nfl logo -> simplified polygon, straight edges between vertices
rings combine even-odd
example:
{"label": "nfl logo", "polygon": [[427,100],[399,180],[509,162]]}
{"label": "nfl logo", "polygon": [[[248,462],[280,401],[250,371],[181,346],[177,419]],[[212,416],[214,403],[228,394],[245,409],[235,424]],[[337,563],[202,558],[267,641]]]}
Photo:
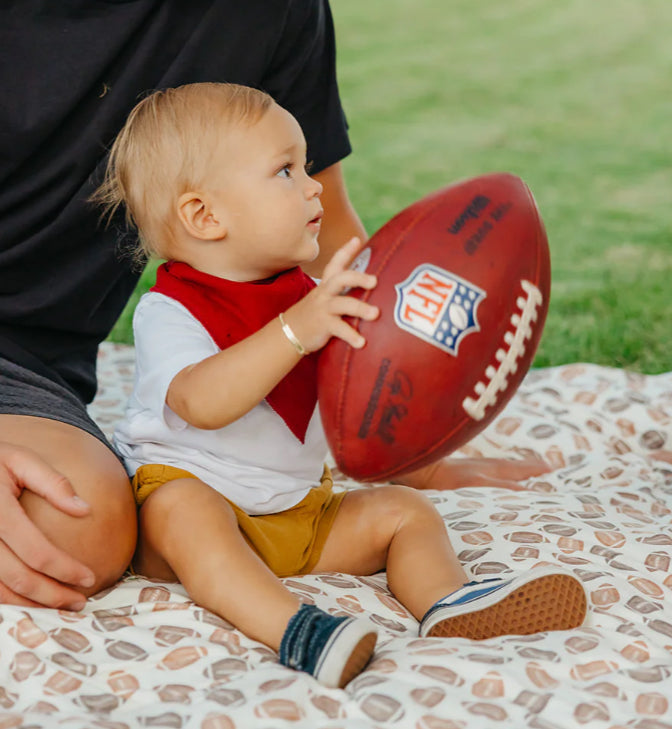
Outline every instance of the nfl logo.
{"label": "nfl logo", "polygon": [[403,283],[395,285],[397,296],[395,311],[395,322],[402,329],[457,357],[459,344],[465,336],[480,329],[477,318],[477,306],[487,296],[483,290],[458,276],[430,264],[420,264]]}

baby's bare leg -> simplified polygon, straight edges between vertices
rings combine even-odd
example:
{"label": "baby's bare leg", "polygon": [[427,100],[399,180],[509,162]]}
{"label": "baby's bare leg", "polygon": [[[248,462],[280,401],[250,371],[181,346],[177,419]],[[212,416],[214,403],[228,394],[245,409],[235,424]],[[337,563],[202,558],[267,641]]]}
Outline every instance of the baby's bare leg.
{"label": "baby's bare leg", "polygon": [[419,621],[435,602],[463,585],[468,579],[452,547],[442,519],[429,499],[423,494],[408,487],[391,485],[348,492],[343,501],[319,561],[313,572],[337,571],[358,575],[371,574],[387,568],[388,585],[395,596]]}
{"label": "baby's bare leg", "polygon": [[178,579],[194,601],[226,619],[248,636],[265,644],[277,651],[289,620],[299,609],[301,601],[287,589],[250,547],[240,532],[235,515],[227,501],[213,489],[196,479],[178,479],[165,484],[150,495],[140,510],[140,535],[134,565],[138,573],[170,581]]}

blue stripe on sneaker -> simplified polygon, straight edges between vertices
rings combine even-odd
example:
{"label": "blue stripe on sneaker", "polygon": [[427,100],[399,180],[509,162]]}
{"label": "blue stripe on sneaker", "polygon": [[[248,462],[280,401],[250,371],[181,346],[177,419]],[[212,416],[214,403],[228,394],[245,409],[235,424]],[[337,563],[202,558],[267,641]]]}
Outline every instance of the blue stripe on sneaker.
{"label": "blue stripe on sneaker", "polygon": [[494,592],[504,587],[510,583],[510,580],[496,585],[491,585],[483,586],[479,589],[472,590],[453,600],[449,600],[446,598],[439,602],[444,606],[464,604]]}
{"label": "blue stripe on sneaker", "polygon": [[[474,581],[467,583],[457,590],[438,601],[429,609],[423,618],[423,622],[436,611],[443,608],[465,604],[492,593],[511,584],[512,579],[502,580],[499,578],[489,578],[481,582]],[[486,582],[493,582],[496,584],[483,584]]]}

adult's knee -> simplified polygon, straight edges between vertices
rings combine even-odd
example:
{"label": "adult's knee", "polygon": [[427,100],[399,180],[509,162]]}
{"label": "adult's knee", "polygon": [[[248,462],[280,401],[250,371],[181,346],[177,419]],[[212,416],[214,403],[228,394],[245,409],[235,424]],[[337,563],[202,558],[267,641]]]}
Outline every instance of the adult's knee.
{"label": "adult's knee", "polygon": [[115,583],[130,563],[135,548],[137,533],[137,514],[129,480],[121,463],[111,450],[96,438],[71,426],[56,422],[30,418],[35,421],[31,440],[20,438],[22,430],[17,433],[16,443],[32,450],[53,468],[67,478],[77,495],[89,504],[90,510],[86,516],[76,517],[66,514],[52,506],[43,498],[24,488],[20,502],[28,516],[53,544],[83,563],[93,571],[96,579],[92,587],[81,591],[90,595]]}

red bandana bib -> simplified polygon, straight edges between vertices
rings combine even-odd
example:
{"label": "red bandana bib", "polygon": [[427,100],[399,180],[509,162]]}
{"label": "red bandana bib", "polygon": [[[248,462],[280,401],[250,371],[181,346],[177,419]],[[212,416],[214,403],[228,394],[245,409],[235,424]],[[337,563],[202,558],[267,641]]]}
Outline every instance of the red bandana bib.
{"label": "red bandana bib", "polygon": [[[170,262],[159,266],[156,283],[151,290],[165,295],[181,303],[206,329],[220,348],[225,349],[252,334],[306,295],[316,284],[298,266],[269,279],[251,282],[234,282],[201,272],[182,262]],[[267,402],[285,422],[295,436],[303,443],[308,425],[317,404],[317,355],[314,353],[303,357],[266,397]]]}

